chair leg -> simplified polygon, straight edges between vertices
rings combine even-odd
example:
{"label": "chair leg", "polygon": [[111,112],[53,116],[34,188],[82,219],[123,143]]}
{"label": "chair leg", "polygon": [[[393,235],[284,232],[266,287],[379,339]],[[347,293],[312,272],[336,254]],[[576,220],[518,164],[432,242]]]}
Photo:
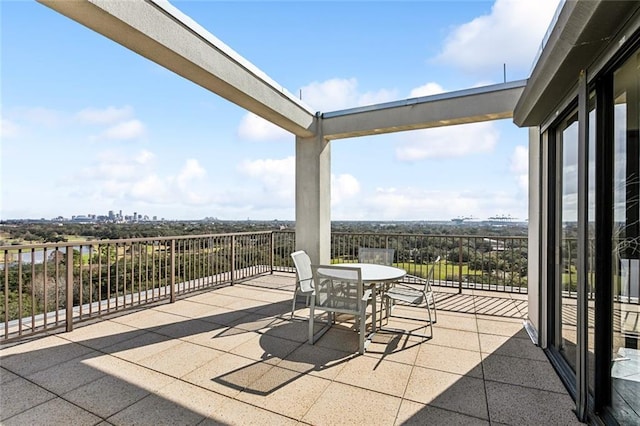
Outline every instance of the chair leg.
{"label": "chair leg", "polygon": [[[429,339],[433,338],[433,323],[435,323],[435,308],[434,311],[433,317],[432,319],[431,307],[429,301],[425,296],[424,303],[427,310],[426,317],[427,315],[426,321],[431,332],[430,335],[412,332],[404,330],[401,331],[397,329],[391,328],[386,328],[380,327],[381,330],[396,332],[400,332],[402,334]],[[394,307],[394,300],[388,297],[384,299],[385,304],[385,308],[388,324],[388,320],[392,315],[392,311]],[[427,326],[425,323],[425,329]],[[406,317],[400,316],[402,318]]]}
{"label": "chair leg", "polygon": [[433,323],[432,318],[430,305],[428,301],[426,301],[428,317],[428,321],[431,332],[431,336],[433,336]]}
{"label": "chair leg", "polygon": [[292,304],[291,317],[292,320],[294,316],[296,302],[297,296],[297,288],[294,292]]}
{"label": "chair leg", "polygon": [[309,329],[308,327],[309,335],[309,344],[313,344],[317,341],[330,329],[332,325],[335,321],[335,314],[332,312],[326,312],[327,316],[327,321],[324,326],[321,330],[314,334],[315,309],[315,305],[316,304],[312,303],[310,308]]}
{"label": "chair leg", "polygon": [[[294,294],[292,304],[291,317],[289,318],[293,319],[294,317],[295,310],[297,299],[297,297],[300,293],[298,288],[294,289]],[[306,305],[304,306],[310,306],[310,303],[311,297],[308,293],[306,296]]]}
{"label": "chair leg", "polygon": [[383,315],[382,314],[382,310],[384,310],[384,316],[386,320],[387,325],[391,314],[391,299],[383,296],[383,298],[381,301],[381,309],[380,324],[380,328],[382,328],[382,319]]}
{"label": "chair leg", "polygon": [[[365,322],[366,315],[366,305],[364,305],[362,309],[361,308],[359,323],[360,321],[359,340],[359,354],[364,354],[365,347],[365,343],[366,321]],[[375,318],[375,312],[374,314],[374,320]],[[375,306],[374,304],[374,308],[375,310]]]}
{"label": "chair leg", "polygon": [[[372,308],[372,332],[376,333],[376,326],[377,308],[377,304],[375,298],[371,304]],[[366,317],[364,317],[363,316],[363,322],[367,323],[365,322]],[[365,311],[366,309],[366,304],[365,306]],[[382,316],[382,314],[379,315]]]}
{"label": "chair leg", "polygon": [[433,310],[434,314],[433,323],[437,323],[437,311],[435,297],[433,293],[431,293],[431,300],[433,304]]}
{"label": "chair leg", "polygon": [[314,316],[315,318],[314,306],[312,305],[310,309],[309,324],[308,328],[309,334],[309,344],[314,344]]}

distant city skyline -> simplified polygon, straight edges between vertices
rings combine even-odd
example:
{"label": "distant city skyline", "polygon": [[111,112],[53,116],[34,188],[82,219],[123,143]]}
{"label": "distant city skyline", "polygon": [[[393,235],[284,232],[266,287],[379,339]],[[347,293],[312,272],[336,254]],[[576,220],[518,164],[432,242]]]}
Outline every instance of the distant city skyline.
{"label": "distant city skyline", "polygon": [[[59,215],[52,217],[8,218],[0,220],[5,222],[20,221],[50,221],[91,222],[89,223],[102,222],[122,223],[139,222],[166,221],[182,221],[183,219],[159,217],[156,215],[150,216],[146,214],[135,212],[131,214],[127,214],[120,210],[117,213],[111,209],[107,214],[92,213],[80,214],[74,214],[69,217]],[[476,224],[486,222],[490,222],[497,223],[501,222],[505,223],[526,222],[510,215],[497,215],[485,218],[469,217],[464,217],[460,216],[443,220],[406,220],[406,222],[450,222],[456,224]],[[216,217],[204,217],[198,218],[184,219],[184,221],[222,221]],[[295,220],[273,218],[271,219],[255,219],[255,221],[273,221],[292,222]],[[364,220],[362,221],[385,222],[401,222],[404,220],[391,220],[387,221],[375,220]],[[228,221],[252,221],[251,217],[230,220]]]}
{"label": "distant city skyline", "polygon": [[150,221],[165,220],[164,216],[160,218],[156,215],[149,215],[137,212],[131,212],[131,214],[123,213],[123,210],[110,210],[105,214],[89,212],[90,213],[73,214],[69,216],[59,215],[51,217],[42,217],[38,218],[34,217],[28,218],[7,218],[2,220],[30,220],[45,220],[54,221],[58,220],[73,221],[100,221],[123,222]]}
{"label": "distant city skyline", "polygon": [[[119,221],[151,221],[149,220],[157,221],[159,217],[155,216],[151,217],[148,215],[142,213],[134,212],[131,214],[123,214],[123,210],[119,210],[117,213],[113,210],[109,210],[107,214],[103,215],[92,213],[81,215],[71,215],[71,221],[76,220],[76,221],[85,219],[92,220],[98,220],[118,222]],[[63,218],[63,216],[59,216],[56,218]],[[164,218],[159,219],[164,221]]]}
{"label": "distant city skyline", "polygon": [[[36,2],[1,2],[2,51],[2,157],[0,199],[0,220],[80,215],[111,210],[115,204],[128,212],[154,212],[150,215],[182,221],[216,216],[222,220],[291,220],[295,218],[295,137]],[[519,1],[488,1],[363,2],[172,2],[175,6],[318,112],[336,110],[493,84],[508,81],[526,79],[559,0]],[[511,216],[520,220],[527,220],[528,160],[528,133],[508,120],[332,141],[332,220],[447,220],[458,217]]]}

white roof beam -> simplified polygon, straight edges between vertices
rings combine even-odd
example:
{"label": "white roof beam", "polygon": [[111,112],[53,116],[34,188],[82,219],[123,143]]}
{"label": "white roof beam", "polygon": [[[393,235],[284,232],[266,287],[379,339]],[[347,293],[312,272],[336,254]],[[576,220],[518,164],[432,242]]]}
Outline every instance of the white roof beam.
{"label": "white roof beam", "polygon": [[511,118],[516,104],[526,84],[526,80],[512,82],[477,88],[380,104],[376,105],[331,112],[321,114],[322,122],[323,136],[329,140],[437,127]]}

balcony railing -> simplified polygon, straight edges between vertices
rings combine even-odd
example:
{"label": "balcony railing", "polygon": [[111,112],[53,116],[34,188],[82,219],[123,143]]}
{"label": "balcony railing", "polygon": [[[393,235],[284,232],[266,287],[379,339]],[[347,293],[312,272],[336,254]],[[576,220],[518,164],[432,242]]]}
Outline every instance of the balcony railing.
{"label": "balcony railing", "polygon": [[[262,232],[74,242],[0,247],[1,301],[0,314],[3,318],[2,341],[56,328],[72,329],[75,323],[130,308],[166,300],[173,301],[180,295],[231,284],[244,279],[275,271],[295,272],[290,255],[295,249],[295,233],[291,231]],[[438,255],[442,259],[435,270],[435,285],[449,287],[523,293],[527,293],[527,237],[497,237],[408,234],[348,233],[332,233],[331,256],[334,262],[357,262],[359,247],[395,248],[394,264],[407,270],[409,281],[426,276],[427,268]]]}
{"label": "balcony railing", "polygon": [[74,323],[129,308],[168,299],[173,302],[178,295],[223,285],[271,271],[273,263],[273,232],[263,232],[174,237],[126,239],[0,247],[2,282],[0,296],[2,303],[0,314],[5,322],[2,336],[4,340],[63,326],[70,331]]}
{"label": "balcony railing", "polygon": [[434,277],[436,286],[453,287],[459,289],[479,289],[504,292],[527,293],[527,237],[470,236],[456,235],[349,233],[332,233],[332,259],[342,262],[358,262],[358,247],[375,247],[395,249],[394,265],[406,270],[408,275],[407,280],[412,281],[414,277],[425,278],[429,267],[439,255],[442,260],[435,266]]}

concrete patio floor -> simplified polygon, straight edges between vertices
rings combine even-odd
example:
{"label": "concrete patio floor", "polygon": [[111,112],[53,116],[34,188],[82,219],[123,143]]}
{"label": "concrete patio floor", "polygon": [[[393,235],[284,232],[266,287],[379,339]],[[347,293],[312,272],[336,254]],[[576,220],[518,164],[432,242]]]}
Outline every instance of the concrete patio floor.
{"label": "concrete patio floor", "polygon": [[[302,319],[289,320],[294,274],[277,274],[258,277],[244,283],[196,294],[170,304],[164,303],[80,325],[72,332],[42,335],[25,342],[3,346],[0,350],[0,421],[3,425],[50,424],[77,425],[189,425],[248,424],[273,425],[382,425],[413,424],[458,425],[507,424],[512,425],[579,424],[572,410],[575,406],[542,350],[534,345],[521,325],[526,312],[526,296],[470,291],[460,294],[439,292],[438,321],[433,327],[433,339],[422,340],[395,333],[377,333],[364,356],[356,354],[357,334],[345,323],[334,327],[313,346],[307,343],[307,322]],[[419,324],[404,320],[390,323],[393,328],[416,329]],[[296,315],[302,318],[308,313],[301,302]]]}

